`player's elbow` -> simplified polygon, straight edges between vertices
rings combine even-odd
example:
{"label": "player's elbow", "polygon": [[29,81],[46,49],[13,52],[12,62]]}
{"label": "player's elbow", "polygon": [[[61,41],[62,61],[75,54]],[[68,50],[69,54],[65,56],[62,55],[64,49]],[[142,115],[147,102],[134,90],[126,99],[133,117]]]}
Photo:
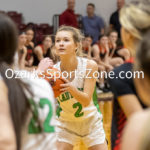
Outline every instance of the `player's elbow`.
{"label": "player's elbow", "polygon": [[84,101],[83,105],[82,103],[83,107],[85,107],[89,106],[91,100],[92,99],[88,98],[85,100]]}

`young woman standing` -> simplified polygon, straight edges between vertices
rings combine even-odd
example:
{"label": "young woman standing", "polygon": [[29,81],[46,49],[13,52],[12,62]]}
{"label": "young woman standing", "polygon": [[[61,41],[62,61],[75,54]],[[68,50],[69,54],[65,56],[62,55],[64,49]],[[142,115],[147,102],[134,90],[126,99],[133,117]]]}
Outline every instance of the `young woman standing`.
{"label": "young woman standing", "polygon": [[[64,79],[65,84],[62,84],[60,89],[62,93],[61,95],[57,97],[58,102],[60,106],[59,118],[58,119],[59,123],[57,133],[57,140],[58,150],[72,150],[74,145],[82,140],[86,146],[90,150],[107,150],[107,145],[105,141],[105,135],[103,127],[102,119],[102,115],[99,111],[98,105],[94,96],[94,92],[96,80],[93,75],[98,69],[97,65],[94,61],[85,59],[86,58],[78,57],[77,56],[82,49],[82,37],[78,29],[71,27],[63,26],[58,29],[55,39],[55,43],[56,53],[60,56],[60,61],[54,67],[58,68],[61,72],[65,72],[64,75],[67,79]],[[92,71],[88,74],[88,68]],[[71,73],[71,75],[67,77],[67,74]],[[87,73],[88,77],[86,77]]]}

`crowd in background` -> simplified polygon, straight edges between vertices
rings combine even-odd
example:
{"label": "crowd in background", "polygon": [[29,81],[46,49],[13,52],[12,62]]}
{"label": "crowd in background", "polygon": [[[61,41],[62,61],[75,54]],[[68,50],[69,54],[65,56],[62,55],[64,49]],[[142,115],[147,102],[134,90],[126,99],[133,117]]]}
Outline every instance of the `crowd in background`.
{"label": "crowd in background", "polygon": [[[120,30],[121,26],[119,20],[119,10],[124,6],[124,0],[117,0],[117,9],[110,17],[110,22],[109,27],[105,25],[103,18],[95,14],[95,7],[94,3],[87,3],[87,16],[78,15],[74,12],[75,4],[75,0],[67,0],[67,9],[59,15],[59,26],[64,25],[70,26],[78,28],[82,31],[84,37],[83,40],[83,45],[82,52],[87,59],[92,59],[97,62],[100,72],[104,71],[108,72],[112,70],[116,67],[122,64],[129,59],[130,55],[129,51],[123,46],[120,35]],[[38,66],[38,64],[44,57],[48,57],[53,60],[55,64],[59,59],[55,53],[54,46],[53,48],[54,42],[54,34],[48,30],[46,31],[46,25],[44,26],[45,30],[42,34],[40,29],[34,24],[30,23],[26,26],[18,26],[20,31],[18,39],[19,39],[19,48],[18,46],[19,62],[20,66],[22,69],[26,67],[34,67]],[[100,77],[97,81],[97,87],[103,92],[108,91],[107,80],[105,80],[105,77]],[[40,33],[40,37],[39,34]]]}
{"label": "crowd in background", "polygon": [[[149,110],[145,109],[150,105],[149,98],[149,90],[150,88],[149,83],[150,79],[149,74],[150,47],[149,43],[150,31],[150,0],[144,0],[132,2],[124,7],[124,0],[117,0],[117,9],[110,17],[110,23],[109,28],[105,26],[103,19],[95,14],[95,6],[92,2],[87,5],[87,15],[79,19],[80,16],[75,14],[74,10],[75,4],[75,0],[67,0],[67,8],[59,17],[59,25],[68,25],[63,27],[68,34],[68,26],[72,26],[81,30],[83,34],[82,45],[82,56],[87,58],[96,62],[100,72],[103,71],[109,72],[113,70],[116,76],[123,70],[125,72],[142,69],[146,75],[144,79],[129,79],[125,78],[121,79],[109,79],[109,83],[104,77],[97,79],[97,87],[104,92],[110,87],[114,95],[113,108],[113,115],[111,133],[112,138],[111,139],[112,150],[124,150],[128,149],[137,150],[145,150],[149,149]],[[9,67],[5,63],[12,65],[15,52],[15,60],[19,65],[19,69],[24,69],[29,70],[33,68],[39,69],[39,65],[46,56],[51,59],[44,59],[49,62],[52,66],[58,62],[60,58],[57,55],[55,45],[59,50],[60,35],[55,37],[59,40],[55,43],[54,38],[54,32],[50,36],[48,32],[43,35],[40,41],[36,42],[34,40],[36,33],[35,27],[31,25],[20,31],[17,39],[17,35],[15,27],[8,19],[4,17],[4,21],[2,16],[1,27],[1,31],[5,31],[7,32],[1,32],[1,63],[0,67],[1,71],[1,75],[6,84],[9,89],[9,94],[3,83],[1,83],[2,89],[1,93],[3,102],[6,102],[1,105],[1,124],[7,125],[11,124],[11,119],[12,118],[16,135],[16,141],[12,141],[20,144],[21,128],[24,124],[24,119],[22,116],[31,109],[29,103],[25,103],[27,102],[20,85],[16,80],[7,80],[3,72]],[[71,53],[69,48],[66,50],[70,55],[63,60],[64,69],[68,60],[72,60],[70,56],[76,52],[76,48],[74,44],[74,51]],[[3,36],[3,33],[9,34],[8,29],[13,27],[14,36],[9,41],[9,36]],[[1,127],[2,136],[6,138],[15,137],[14,135],[9,136]],[[9,100],[11,112],[11,117],[10,116],[9,106],[4,111],[3,106]],[[80,42],[77,38],[70,33],[73,43]],[[124,134],[122,133],[128,118],[129,121]],[[7,115],[10,119],[8,123],[3,117]],[[16,118],[22,121],[17,124]],[[10,145],[2,142],[1,140],[1,145]],[[22,98],[24,103],[20,103],[20,98]],[[123,143],[121,146],[121,138],[123,136]],[[4,23],[9,26],[5,29]],[[64,49],[60,49],[60,53],[64,51]],[[75,62],[70,65],[78,65]],[[11,48],[13,52],[8,52]],[[41,93],[35,92],[35,95]],[[87,87],[91,87],[89,83]],[[20,109],[24,108],[24,112]],[[16,128],[18,124],[20,128]],[[15,51],[17,47],[17,53]],[[16,92],[14,87],[14,85],[16,88]],[[17,116],[16,114],[22,114]],[[18,149],[20,145],[17,145]],[[95,83],[93,87],[94,90]],[[31,92],[31,97],[33,96]]]}

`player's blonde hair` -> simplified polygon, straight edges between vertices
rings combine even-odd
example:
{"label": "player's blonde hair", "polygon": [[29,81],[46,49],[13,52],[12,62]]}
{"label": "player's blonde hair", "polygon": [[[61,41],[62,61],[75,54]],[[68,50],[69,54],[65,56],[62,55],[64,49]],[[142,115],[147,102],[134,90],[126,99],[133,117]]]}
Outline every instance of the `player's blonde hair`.
{"label": "player's blonde hair", "polygon": [[79,29],[69,26],[63,26],[65,25],[61,26],[57,31],[56,34],[61,31],[67,31],[72,33],[72,35],[74,42],[78,45],[78,49],[77,47],[76,52],[77,56],[83,56],[82,51],[82,41],[84,37],[80,31]]}
{"label": "player's blonde hair", "polygon": [[144,34],[149,30],[150,30],[150,0],[144,0],[140,1],[134,1],[123,7],[120,12],[120,21],[122,25],[124,28],[125,29],[138,40],[141,40]]}

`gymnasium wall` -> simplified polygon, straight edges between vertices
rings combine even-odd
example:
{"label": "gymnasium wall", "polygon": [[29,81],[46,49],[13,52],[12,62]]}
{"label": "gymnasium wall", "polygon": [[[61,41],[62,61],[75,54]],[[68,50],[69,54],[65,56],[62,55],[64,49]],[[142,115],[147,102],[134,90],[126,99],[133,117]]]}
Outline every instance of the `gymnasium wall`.
{"label": "gymnasium wall", "polygon": [[[66,9],[66,1],[68,0],[0,0],[0,10],[9,11],[14,10],[19,12],[23,14],[24,23],[32,22],[37,23],[49,23],[51,26],[52,24],[52,20],[53,14],[59,14],[64,10]],[[76,13],[84,15],[86,15],[86,7],[87,3],[91,2],[95,4],[96,6],[96,13],[97,15],[101,15],[104,19],[107,24],[109,22],[109,18],[111,13],[116,10],[116,0],[76,0],[76,5],[75,9]],[[126,2],[130,2],[132,0],[126,0]]]}

